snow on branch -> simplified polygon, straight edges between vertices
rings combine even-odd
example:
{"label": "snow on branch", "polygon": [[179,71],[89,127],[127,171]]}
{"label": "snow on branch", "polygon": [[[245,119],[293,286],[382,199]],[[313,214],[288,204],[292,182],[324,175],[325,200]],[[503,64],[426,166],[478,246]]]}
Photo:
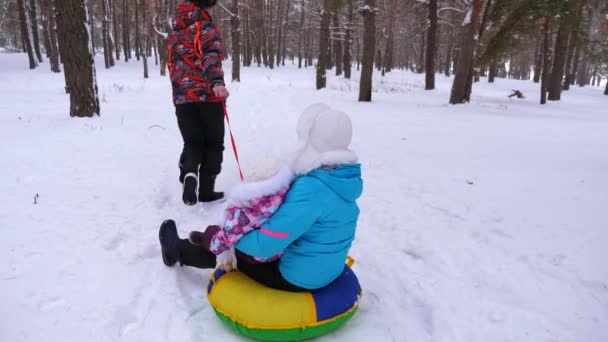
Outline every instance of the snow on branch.
{"label": "snow on branch", "polygon": [[224,11],[228,13],[228,15],[232,17],[236,17],[237,15],[233,13],[229,10],[220,2],[218,2],[218,4]]}

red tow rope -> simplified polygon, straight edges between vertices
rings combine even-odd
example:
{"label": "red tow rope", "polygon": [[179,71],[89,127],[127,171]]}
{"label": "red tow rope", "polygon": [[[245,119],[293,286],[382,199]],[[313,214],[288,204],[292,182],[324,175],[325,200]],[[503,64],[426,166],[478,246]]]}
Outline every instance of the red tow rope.
{"label": "red tow rope", "polygon": [[245,180],[243,174],[239,159],[237,148],[232,130],[230,125],[230,121],[227,109],[226,104],[227,103],[223,102],[223,107],[225,116],[229,130],[231,142],[233,150],[237,164],[241,181]]}

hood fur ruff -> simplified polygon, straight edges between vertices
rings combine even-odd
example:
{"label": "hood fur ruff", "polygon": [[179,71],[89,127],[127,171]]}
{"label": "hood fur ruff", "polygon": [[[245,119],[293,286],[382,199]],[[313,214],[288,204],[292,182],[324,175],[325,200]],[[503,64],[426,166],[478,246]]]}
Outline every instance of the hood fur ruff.
{"label": "hood fur ruff", "polygon": [[294,172],[286,165],[281,165],[276,175],[261,181],[252,181],[240,182],[233,187],[227,195],[228,207],[241,206],[247,206],[250,201],[254,199],[267,196],[278,192],[283,189],[288,188],[295,177]]}
{"label": "hood fur ruff", "polygon": [[303,148],[298,156],[292,163],[295,174],[299,176],[305,175],[314,170],[324,166],[335,166],[345,164],[352,164],[358,162],[358,157],[356,153],[348,149],[330,151],[322,153],[317,152],[312,146],[308,145]]}

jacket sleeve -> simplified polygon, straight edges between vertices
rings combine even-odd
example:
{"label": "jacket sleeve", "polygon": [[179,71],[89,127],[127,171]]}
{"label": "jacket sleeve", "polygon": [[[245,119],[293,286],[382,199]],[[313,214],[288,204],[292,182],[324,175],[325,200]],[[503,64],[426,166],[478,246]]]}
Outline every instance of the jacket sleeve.
{"label": "jacket sleeve", "polygon": [[201,29],[199,30],[197,39],[200,43],[201,57],[201,65],[205,79],[210,85],[212,87],[216,85],[224,85],[224,73],[222,67],[222,61],[224,57],[224,50],[222,41],[218,30],[216,26],[209,17],[201,19]]}
{"label": "jacket sleeve", "polygon": [[304,182],[296,182],[287,194],[284,202],[275,214],[259,229],[253,231],[245,235],[236,246],[237,249],[244,253],[254,257],[267,259],[275,255],[283,250],[310,229],[322,214],[324,207],[322,203],[322,195],[316,180],[308,180]]}

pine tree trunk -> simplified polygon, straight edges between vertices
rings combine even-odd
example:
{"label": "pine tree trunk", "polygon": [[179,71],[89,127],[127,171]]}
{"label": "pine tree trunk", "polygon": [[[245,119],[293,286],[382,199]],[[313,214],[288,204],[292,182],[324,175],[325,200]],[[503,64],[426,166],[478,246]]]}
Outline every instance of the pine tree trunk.
{"label": "pine tree trunk", "polygon": [[50,37],[49,32],[49,24],[48,13],[49,15],[48,6],[48,2],[46,1],[37,0],[40,10],[40,14],[42,27],[43,43],[47,59],[50,59],[51,55]]}
{"label": "pine tree trunk", "polygon": [[557,34],[554,51],[553,67],[550,82],[548,86],[549,95],[548,96],[548,100],[553,101],[557,101],[561,100],[562,84],[567,51],[568,47],[568,39],[570,35],[571,27],[570,21],[572,18],[576,3],[582,0],[570,0],[570,2],[564,4],[564,13],[562,13],[562,19]]}
{"label": "pine tree trunk", "polygon": [[565,78],[562,87],[563,90],[566,91],[570,89],[570,69],[574,55],[574,51],[576,48],[576,31],[571,31],[569,37],[568,42],[568,51],[565,66]]}
{"label": "pine tree trunk", "polygon": [[108,69],[110,68],[110,56],[113,54],[109,47],[109,43],[108,39],[109,33],[109,16],[108,5],[107,0],[102,0],[101,3],[103,19],[102,20],[102,38],[104,53],[104,58],[105,68]]}
{"label": "pine tree trunk", "polygon": [[[335,72],[336,76],[342,75],[343,69],[343,56],[342,45],[340,39],[340,34],[336,34],[337,38],[333,40],[334,44],[334,63],[336,67],[336,71]],[[333,26],[336,33],[339,33],[340,29],[339,15],[339,11],[334,11],[332,16]]]}
{"label": "pine tree trunk", "polygon": [[250,0],[253,1],[253,23],[254,44],[254,49],[255,61],[258,65],[258,67],[262,65],[262,46],[264,42],[264,0]]}
{"label": "pine tree trunk", "polygon": [[115,61],[119,61],[120,59],[120,45],[119,41],[120,37],[118,30],[118,21],[116,18],[116,4],[115,6],[117,0],[109,0],[111,5],[110,4],[111,12],[111,20],[113,32],[113,37],[115,49]]}
{"label": "pine tree trunk", "polygon": [[455,71],[455,76],[451,92],[450,104],[460,104],[470,101],[470,81],[472,77],[471,73],[473,65],[475,46],[475,36],[478,31],[478,22],[481,9],[481,0],[473,0],[469,11],[466,15],[462,31],[462,42],[458,60],[458,64]]}
{"label": "pine tree trunk", "polygon": [[302,54],[303,45],[304,31],[305,16],[306,12],[305,8],[304,3],[302,3],[300,17],[300,22],[298,34],[298,68],[302,68],[303,55]]}
{"label": "pine tree trunk", "polygon": [[363,35],[363,54],[362,59],[359,100],[361,102],[371,102],[372,98],[372,81],[374,62],[374,56],[376,49],[376,34],[375,11],[375,0],[364,0],[364,4],[359,10],[363,17],[364,22]]}
{"label": "pine tree trunk", "polygon": [[37,11],[36,0],[26,0],[29,4],[29,15],[31,27],[33,48],[34,48],[35,54],[39,62],[42,63],[43,61],[40,47],[39,30],[37,15]]}
{"label": "pine tree trunk", "polygon": [[136,0],[135,3],[135,50],[136,60],[139,62],[141,53],[143,52],[141,38],[140,17],[141,7],[140,9],[141,4],[141,0]]}
{"label": "pine tree trunk", "polygon": [[291,0],[287,0],[287,3],[285,13],[285,18],[283,38],[282,48],[281,59],[281,63],[283,67],[285,64],[287,39],[289,31],[288,29],[289,25],[289,15],[291,3]]}
{"label": "pine tree trunk", "polygon": [[143,61],[144,73],[144,79],[149,78],[148,61],[147,52],[144,47],[142,42],[147,42],[147,37],[148,33],[147,26],[147,0],[139,0],[139,6],[135,6],[139,8],[139,9],[136,13],[141,16],[142,22],[142,27],[140,28],[139,24],[139,20],[136,20],[137,26],[136,30],[139,43],[137,45],[137,49],[139,50],[139,54]]}
{"label": "pine tree trunk", "polygon": [[543,64],[541,46],[542,45],[541,36],[539,36],[536,42],[535,53],[535,63],[533,81],[535,83],[539,83],[540,81],[542,69],[542,62]]}
{"label": "pine tree trunk", "polygon": [[551,64],[550,55],[550,46],[549,48],[551,34],[550,29],[550,21],[546,17],[543,29],[543,43],[542,54],[543,58],[541,80],[541,98],[540,103],[545,104],[547,100],[547,90],[550,75],[549,68]]}
{"label": "pine tree trunk", "polygon": [[353,41],[352,41],[354,22],[354,11],[353,0],[347,0],[347,16],[348,22],[347,24],[345,41],[343,57],[343,66],[346,80],[351,78],[352,68],[352,49]]}
{"label": "pine tree trunk", "polygon": [[492,60],[491,64],[490,65],[488,77],[488,82],[490,83],[494,83],[497,71],[498,66],[496,60]]}
{"label": "pine tree trunk", "polygon": [[19,8],[19,17],[21,29],[22,38],[26,50],[28,55],[30,69],[34,69],[39,65],[35,58],[33,46],[33,36],[30,23],[28,10],[26,6],[25,0],[16,0]]}
{"label": "pine tree trunk", "polygon": [[57,12],[60,17],[63,28],[60,30],[60,34],[65,34],[64,38],[66,46],[63,58],[66,75],[70,89],[70,116],[75,117],[90,117],[100,114],[99,102],[92,47],[92,38],[90,35],[90,29],[91,21],[88,15],[86,0],[57,0]]}
{"label": "pine tree trunk", "polygon": [[426,71],[425,90],[431,90],[435,89],[435,64],[437,41],[438,12],[438,7],[437,0],[430,0],[428,8],[428,18],[430,25],[427,31],[427,41],[426,64]]}
{"label": "pine tree trunk", "polygon": [[240,82],[240,57],[241,53],[240,43],[241,39],[240,34],[239,5],[239,0],[232,0],[232,5],[231,10],[232,14],[230,19],[231,25],[232,49],[232,81]]}
{"label": "pine tree trunk", "polygon": [[328,61],[327,59],[328,55],[327,52],[329,46],[329,42],[331,13],[331,0],[323,0],[323,7],[321,13],[321,23],[319,39],[319,54],[317,66],[316,81],[316,89],[320,89],[325,88],[327,83],[326,76],[326,69]]}
{"label": "pine tree trunk", "polygon": [[52,72],[58,73],[61,71],[59,65],[59,53],[57,43],[57,35],[55,27],[56,27],[54,6],[52,0],[43,0],[41,3],[41,8],[43,20],[43,29],[45,42],[48,41],[45,45],[47,56],[50,62],[50,67]]}
{"label": "pine tree trunk", "polygon": [[243,8],[244,30],[244,34],[241,38],[244,43],[244,52],[243,65],[248,67],[251,66],[252,60],[252,53],[250,39],[250,14],[249,16],[250,8],[250,0],[245,0]]}

